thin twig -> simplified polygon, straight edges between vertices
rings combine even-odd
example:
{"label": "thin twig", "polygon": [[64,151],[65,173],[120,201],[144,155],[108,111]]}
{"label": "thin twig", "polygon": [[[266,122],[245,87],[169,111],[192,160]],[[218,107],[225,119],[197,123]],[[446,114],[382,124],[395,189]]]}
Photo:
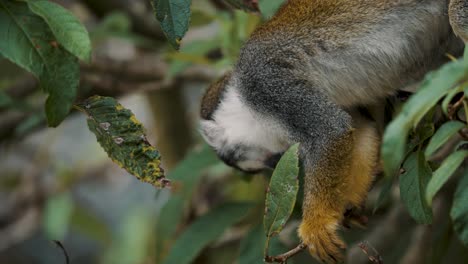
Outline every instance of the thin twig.
{"label": "thin twig", "polygon": [[379,264],[383,264],[383,260],[381,256],[375,248],[371,246],[369,242],[367,241],[363,241],[358,244],[359,248],[366,254],[371,262]]}
{"label": "thin twig", "polygon": [[283,254],[276,256],[265,256],[265,262],[270,263],[286,263],[287,260],[293,256],[297,254],[303,250],[307,247],[305,244],[302,243],[298,245],[298,246],[291,250]]}
{"label": "thin twig", "polygon": [[53,240],[54,243],[60,248],[61,248],[62,251],[65,257],[66,262],[65,262],[66,264],[70,264],[69,256],[65,248],[61,242],[57,240]]}
{"label": "thin twig", "polygon": [[453,104],[449,105],[448,113],[450,121],[455,119],[456,112],[457,113],[459,108],[462,106],[463,102],[465,99],[465,95],[463,95]]}

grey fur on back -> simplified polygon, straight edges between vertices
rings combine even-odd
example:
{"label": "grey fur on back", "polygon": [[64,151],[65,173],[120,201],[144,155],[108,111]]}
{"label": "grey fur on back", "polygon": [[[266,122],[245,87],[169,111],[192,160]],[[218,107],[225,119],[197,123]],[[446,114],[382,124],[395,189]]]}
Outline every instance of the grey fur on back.
{"label": "grey fur on back", "polygon": [[[387,10],[379,19],[369,18],[369,23],[361,22],[360,30],[346,37],[346,28],[351,25],[322,28],[308,28],[299,32],[308,32],[306,36],[298,36],[294,33],[273,30],[269,38],[260,39],[253,36],[253,40],[246,43],[242,50],[234,75],[241,80],[241,89],[247,98],[264,84],[270,82],[283,82],[277,78],[292,79],[327,96],[338,105],[346,107],[373,103],[379,98],[393,94],[395,90],[418,81],[429,71],[435,69],[447,60],[446,53],[459,56],[463,48],[463,42],[455,37],[449,24],[446,1],[436,0],[417,1],[418,5],[402,4]],[[336,35],[340,30],[343,37],[338,41],[327,39],[327,35]],[[282,88],[295,92],[291,87],[286,86]]]}

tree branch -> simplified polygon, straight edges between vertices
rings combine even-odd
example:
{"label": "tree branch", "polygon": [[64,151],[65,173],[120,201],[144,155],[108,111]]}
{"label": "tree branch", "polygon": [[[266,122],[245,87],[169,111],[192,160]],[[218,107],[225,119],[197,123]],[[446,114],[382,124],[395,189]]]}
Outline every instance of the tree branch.
{"label": "tree branch", "polygon": [[287,260],[295,255],[299,253],[307,247],[305,244],[302,243],[300,244],[291,250],[283,254],[276,256],[265,256],[265,262],[270,263],[286,263]]}

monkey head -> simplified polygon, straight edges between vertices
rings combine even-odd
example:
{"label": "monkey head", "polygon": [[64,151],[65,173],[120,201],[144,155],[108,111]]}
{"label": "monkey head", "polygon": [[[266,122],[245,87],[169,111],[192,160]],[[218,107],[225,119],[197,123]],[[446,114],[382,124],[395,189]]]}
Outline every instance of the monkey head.
{"label": "monkey head", "polygon": [[201,131],[202,135],[206,141],[216,152],[219,158],[228,165],[235,168],[248,173],[256,173],[264,169],[274,169],[282,154],[283,153],[273,151],[269,147],[256,144],[245,141],[246,138],[237,137],[229,132],[226,128],[214,121],[210,120],[201,120]]}
{"label": "monkey head", "polygon": [[[284,139],[285,133],[279,124],[259,113],[242,101],[238,88],[230,75],[226,75],[222,79],[211,86],[206,93],[202,101],[200,129],[202,135],[208,144],[213,147],[220,159],[230,166],[246,172],[254,173],[266,169],[274,169],[282,154],[287,148],[289,144]],[[230,76],[232,80],[227,80]]]}

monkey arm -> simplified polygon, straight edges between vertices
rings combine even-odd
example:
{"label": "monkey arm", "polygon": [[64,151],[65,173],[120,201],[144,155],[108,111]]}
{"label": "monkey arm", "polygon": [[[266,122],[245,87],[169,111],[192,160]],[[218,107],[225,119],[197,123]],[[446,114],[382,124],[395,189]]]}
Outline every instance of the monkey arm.
{"label": "monkey arm", "polygon": [[449,15],[450,23],[456,35],[460,37],[466,44],[468,41],[468,1],[464,0],[451,0],[449,6]]}

